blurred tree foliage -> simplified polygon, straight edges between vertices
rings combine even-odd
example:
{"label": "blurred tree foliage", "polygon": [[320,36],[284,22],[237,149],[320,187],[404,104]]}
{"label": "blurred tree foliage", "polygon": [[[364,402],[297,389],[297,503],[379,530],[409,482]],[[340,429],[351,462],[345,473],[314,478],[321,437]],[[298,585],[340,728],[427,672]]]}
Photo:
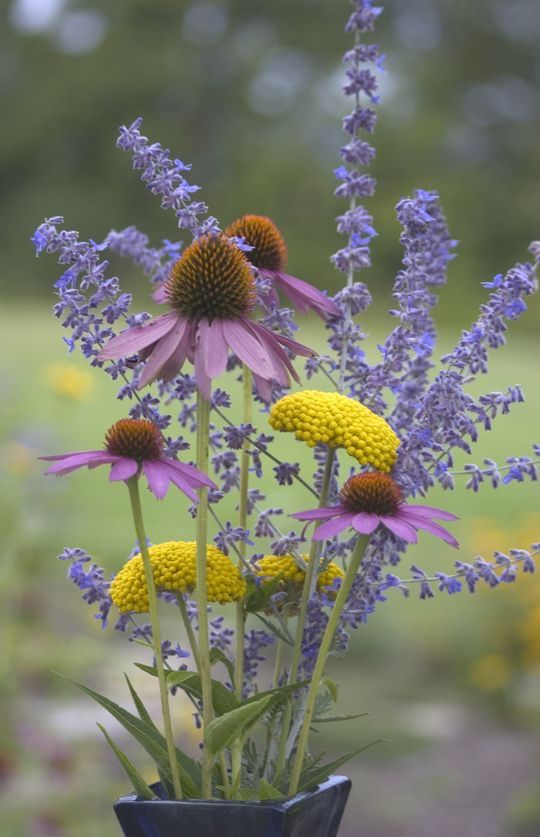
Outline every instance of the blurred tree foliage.
{"label": "blurred tree foliage", "polygon": [[[204,186],[201,196],[224,224],[245,211],[270,214],[284,231],[290,248],[290,271],[331,289],[340,280],[327,260],[338,244],[333,219],[342,206],[332,195],[345,105],[340,95],[341,55],[350,43],[342,28],[349,6],[344,0],[92,0],[11,0],[1,13],[5,18],[0,28],[0,99],[3,116],[0,143],[2,222],[0,226],[3,294],[50,293],[51,263],[33,261],[28,236],[44,215],[61,214],[86,237],[101,239],[110,228],[136,224],[156,242],[176,235],[174,216],[160,210],[158,201],[147,196],[127,157],[114,147],[118,124],[145,115],[144,131],[193,165],[193,181]],[[526,243],[540,236],[540,59],[540,21],[537,0],[407,0],[388,0],[376,38],[388,55],[376,142],[378,153],[374,169],[380,187],[370,206],[379,232],[369,282],[379,300],[387,292],[400,261],[399,232],[393,209],[399,197],[418,187],[439,189],[454,236],[462,241],[445,300],[463,316],[464,299],[470,301],[472,314],[482,292],[479,283],[526,256]]]}

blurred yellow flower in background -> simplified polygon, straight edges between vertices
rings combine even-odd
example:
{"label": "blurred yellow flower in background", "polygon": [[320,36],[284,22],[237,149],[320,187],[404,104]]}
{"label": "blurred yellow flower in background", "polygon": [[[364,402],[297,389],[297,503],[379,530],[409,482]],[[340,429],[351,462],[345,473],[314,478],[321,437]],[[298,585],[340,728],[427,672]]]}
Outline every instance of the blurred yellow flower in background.
{"label": "blurred yellow flower in background", "polygon": [[47,383],[54,394],[66,399],[76,401],[84,401],[88,396],[92,389],[94,384],[92,375],[87,371],[70,364],[53,364],[48,367],[46,371],[46,379]]}

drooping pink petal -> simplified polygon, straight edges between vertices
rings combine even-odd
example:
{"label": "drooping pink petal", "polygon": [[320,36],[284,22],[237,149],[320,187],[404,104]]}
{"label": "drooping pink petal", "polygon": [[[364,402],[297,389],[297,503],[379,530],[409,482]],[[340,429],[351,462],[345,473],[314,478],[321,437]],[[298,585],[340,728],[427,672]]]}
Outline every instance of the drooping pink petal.
{"label": "drooping pink petal", "polygon": [[188,321],[183,335],[177,347],[163,366],[161,370],[161,377],[164,381],[168,381],[175,377],[180,371],[186,359],[190,354],[195,332],[195,324]]}
{"label": "drooping pink petal", "polygon": [[273,335],[278,342],[290,349],[295,354],[307,357],[317,356],[318,352],[292,339],[278,333],[272,332]]}
{"label": "drooping pink petal", "polygon": [[273,371],[273,379],[280,385],[287,388],[290,384],[289,372],[298,383],[300,379],[290,360],[277,339],[277,334],[262,326],[258,323],[245,319],[246,325],[260,342],[265,346],[272,363]]}
{"label": "drooping pink petal", "polygon": [[403,520],[391,515],[381,515],[380,518],[381,522],[392,532],[397,536],[410,543],[417,543],[417,536],[416,529],[410,524]]}
{"label": "drooping pink petal", "polygon": [[108,455],[106,450],[94,450],[92,451],[88,451],[68,452],[63,454],[43,456],[39,457],[40,460],[47,461],[59,461],[69,459],[75,457],[86,459],[82,464],[86,464],[86,461],[90,461],[94,459],[103,457]]}
{"label": "drooping pink petal", "polygon": [[450,545],[455,548],[459,548],[459,544],[455,537],[443,527],[437,523],[424,517],[416,517],[412,515],[408,515],[405,519],[401,514],[400,519],[404,519],[411,525],[415,527],[426,531],[438,537]]}
{"label": "drooping pink petal", "polygon": [[90,451],[77,454],[70,454],[59,457],[46,457],[47,460],[53,460],[55,463],[45,470],[45,474],[65,475],[84,466],[91,468],[106,464],[110,464],[116,461],[118,457],[107,453],[106,451]]}
{"label": "drooping pink petal", "polygon": [[139,466],[136,460],[128,458],[122,457],[112,465],[109,475],[109,481],[115,481],[126,480],[132,477],[137,473]]}
{"label": "drooping pink petal", "polygon": [[439,508],[428,506],[405,503],[400,506],[400,512],[403,508],[407,513],[412,512],[418,517],[433,518],[450,521],[460,519],[455,515]]}
{"label": "drooping pink petal", "polygon": [[260,376],[253,373],[253,381],[258,394],[262,400],[269,404],[272,399],[272,390],[273,392],[272,382]]}
{"label": "drooping pink petal", "polygon": [[202,355],[202,362],[207,376],[212,379],[220,376],[225,370],[228,358],[228,345],[223,332],[223,327],[222,320],[216,319],[211,323],[204,319],[199,322],[198,339],[198,350]]}
{"label": "drooping pink petal", "polygon": [[222,323],[224,337],[231,349],[239,358],[244,363],[255,373],[268,380],[273,379],[273,366],[266,347],[256,338],[245,324],[241,318],[232,320],[224,319]]}
{"label": "drooping pink petal", "polygon": [[353,528],[362,534],[371,534],[379,526],[380,520],[379,515],[372,513],[363,512],[355,514],[352,523]]}
{"label": "drooping pink petal", "polygon": [[355,513],[344,513],[320,525],[313,534],[313,541],[320,541],[338,534],[350,526],[355,516]]}
{"label": "drooping pink petal", "polygon": [[178,316],[177,312],[171,311],[156,318],[145,325],[127,329],[109,341],[103,348],[97,356],[97,360],[117,359],[132,354],[153,344],[171,330],[177,322]]}
{"label": "drooping pink petal", "polygon": [[174,355],[183,337],[187,326],[187,322],[184,318],[178,317],[177,323],[166,335],[157,341],[146,363],[138,384],[139,389],[144,387],[160,376],[161,370]]}
{"label": "drooping pink petal", "polygon": [[214,481],[196,467],[173,459],[168,459],[167,461],[170,468],[178,472],[182,478],[187,480],[196,486],[207,486],[211,488],[216,488],[216,485]]}
{"label": "drooping pink petal", "polygon": [[194,375],[198,390],[207,401],[210,401],[211,397],[212,379],[207,375],[206,370],[203,353],[200,345],[197,345],[195,349],[194,358]]}
{"label": "drooping pink petal", "polygon": [[[192,502],[197,503],[198,501],[198,496],[196,491],[193,486],[192,481],[188,479],[177,470],[169,467],[168,470],[170,481],[186,495]],[[170,467],[170,460],[168,464]]]}
{"label": "drooping pink petal", "polygon": [[310,284],[298,278],[279,271],[275,271],[274,276],[276,282],[280,288],[291,300],[295,308],[302,312],[306,312],[311,309],[315,311],[324,318],[325,314],[337,316],[341,313],[334,302],[324,295],[321,291]]}
{"label": "drooping pink petal", "polygon": [[326,519],[344,513],[344,507],[340,505],[329,507],[323,507],[290,514],[291,517],[299,520],[307,520]]}
{"label": "drooping pink petal", "polygon": [[164,498],[167,492],[171,478],[170,473],[165,461],[155,460],[147,460],[143,462],[143,469],[150,489],[159,500]]}

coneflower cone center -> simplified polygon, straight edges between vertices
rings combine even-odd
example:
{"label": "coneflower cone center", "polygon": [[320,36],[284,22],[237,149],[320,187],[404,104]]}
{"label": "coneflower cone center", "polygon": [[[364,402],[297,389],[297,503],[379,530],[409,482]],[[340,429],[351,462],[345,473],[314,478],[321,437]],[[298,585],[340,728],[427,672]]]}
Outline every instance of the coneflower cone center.
{"label": "coneflower cone center", "polygon": [[264,216],[252,215],[247,214],[232,223],[226,230],[226,235],[243,237],[246,243],[255,249],[246,252],[247,259],[257,268],[277,271],[282,270],[287,260],[287,249],[283,238],[279,230],[272,220]]}
{"label": "coneflower cone center", "polygon": [[359,513],[366,512],[381,515],[392,515],[396,513],[403,498],[402,491],[392,478],[386,474],[379,472],[369,472],[364,474],[354,475],[347,480],[340,491],[340,500],[347,511]]}
{"label": "coneflower cone center", "polygon": [[244,316],[251,311],[255,303],[255,284],[251,268],[243,252],[224,235],[208,235],[202,236],[191,244],[174,265],[167,280],[166,289],[167,299],[170,305],[191,320],[207,319],[211,322],[215,319],[231,319]]}
{"label": "coneflower cone center", "polygon": [[145,460],[156,460],[161,458],[164,444],[161,433],[155,424],[149,420],[143,419],[122,419],[110,427],[105,436],[105,446],[108,452],[114,455],[134,459],[140,463]]}

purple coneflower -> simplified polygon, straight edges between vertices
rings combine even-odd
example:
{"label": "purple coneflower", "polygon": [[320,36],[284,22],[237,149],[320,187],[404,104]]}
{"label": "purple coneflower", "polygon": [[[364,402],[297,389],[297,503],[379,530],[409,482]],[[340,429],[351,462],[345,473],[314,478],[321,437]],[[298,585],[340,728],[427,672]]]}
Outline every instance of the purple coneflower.
{"label": "purple coneflower", "polygon": [[271,390],[271,381],[285,388],[290,385],[290,374],[298,382],[298,377],[284,348],[305,356],[315,355],[314,351],[290,339],[271,331],[248,317],[255,304],[255,283],[252,270],[243,252],[223,234],[202,235],[190,245],[174,265],[164,287],[164,297],[171,310],[142,326],[128,329],[109,341],[98,356],[99,360],[117,359],[138,352],[141,360],[147,361],[139,382],[141,388],[158,378],[168,381],[178,373],[187,358],[194,364],[195,376],[199,389],[206,398],[210,398],[211,380],[225,372],[229,349],[253,372],[256,385],[262,397],[268,400]]}
{"label": "purple coneflower", "polygon": [[111,465],[109,477],[111,481],[127,481],[144,471],[150,489],[159,500],[164,498],[171,482],[175,485],[195,503],[198,498],[195,490],[205,486],[215,488],[213,481],[198,469],[168,457],[164,453],[164,441],[161,433],[155,424],[149,420],[125,418],[115,423],[106,433],[104,450],[84,451],[41,457],[44,460],[51,461],[55,463],[47,469],[46,474],[64,475],[84,466],[92,468],[102,465]]}
{"label": "purple coneflower", "polygon": [[[226,235],[233,237],[240,237],[253,248],[246,253],[246,257],[259,271],[262,277],[269,279],[289,298],[296,309],[301,312],[313,310],[323,318],[328,315],[339,316],[340,312],[335,303],[319,290],[307,282],[287,274],[284,270],[287,260],[287,248],[281,232],[269,217],[250,214],[246,214],[233,222],[225,231]],[[270,292],[270,301],[278,303],[278,298],[274,286]]]}
{"label": "purple coneflower", "polygon": [[452,546],[458,549],[458,542],[448,531],[432,519],[457,520],[456,516],[439,508],[406,503],[400,488],[389,475],[379,472],[369,472],[361,474],[354,475],[347,480],[340,491],[340,502],[337,506],[319,508],[293,514],[292,517],[301,520],[326,520],[314,532],[313,539],[319,541],[338,534],[348,527],[352,527],[361,534],[371,534],[381,524],[398,537],[410,543],[417,543],[417,531],[422,529],[440,538]]}

